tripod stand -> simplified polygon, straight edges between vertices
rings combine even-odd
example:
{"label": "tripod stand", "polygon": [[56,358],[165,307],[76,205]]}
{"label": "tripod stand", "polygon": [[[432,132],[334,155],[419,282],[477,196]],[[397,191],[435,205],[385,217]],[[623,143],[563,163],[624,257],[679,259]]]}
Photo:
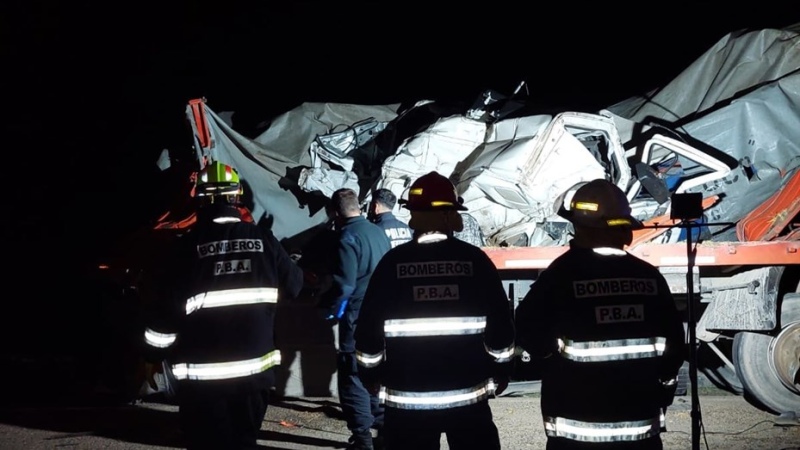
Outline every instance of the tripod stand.
{"label": "tripod stand", "polygon": [[697,356],[698,346],[696,335],[696,327],[697,323],[694,300],[694,279],[693,275],[695,263],[696,249],[693,244],[692,234],[694,229],[714,225],[733,225],[729,223],[696,223],[703,216],[702,193],[682,193],[672,195],[670,219],[679,220],[678,224],[666,226],[658,225],[652,226],[652,228],[680,228],[686,230],[686,251],[687,259],[686,263],[687,311],[688,318],[687,322],[689,351],[689,375],[691,387],[691,424],[692,450],[700,450],[701,415],[699,405]]}

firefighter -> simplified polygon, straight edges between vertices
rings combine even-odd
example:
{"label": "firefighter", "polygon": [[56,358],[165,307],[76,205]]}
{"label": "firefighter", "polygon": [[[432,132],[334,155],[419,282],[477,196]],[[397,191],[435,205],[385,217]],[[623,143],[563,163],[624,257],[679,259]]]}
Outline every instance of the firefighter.
{"label": "firefighter", "polygon": [[661,436],[665,408],[671,403],[678,372],[684,360],[684,327],[666,280],[656,268],[623,250],[632,242],[633,230],[643,227],[631,214],[631,208],[623,191],[609,181],[597,179],[580,186],[569,203],[569,208],[561,207],[558,214],[572,223],[574,232],[568,251],[557,258],[541,273],[515,311],[517,345],[528,352],[541,369],[541,406],[548,450],[567,449],[662,449]]}
{"label": "firefighter", "polygon": [[411,240],[412,232],[409,226],[395,217],[392,211],[396,204],[397,199],[393,192],[388,189],[382,188],[376,190],[372,193],[368,216],[369,220],[382,228],[391,242],[391,246],[394,247]]}
{"label": "firefighter", "polygon": [[145,356],[153,362],[167,360],[178,383],[177,397],[181,427],[188,449],[233,449],[256,448],[258,434],[267,408],[269,390],[273,383],[273,367],[280,363],[280,354],[273,344],[273,326],[278,298],[297,296],[303,284],[303,272],[290,258],[276,238],[253,223],[243,220],[239,202],[242,189],[238,173],[231,166],[212,161],[198,174],[195,191],[199,204],[196,225],[178,241],[175,261],[181,261],[172,270],[170,296],[158,303],[162,308],[151,312],[144,335],[149,351]]}
{"label": "firefighter", "polygon": [[380,396],[385,407],[384,444],[386,449],[438,449],[441,436],[445,432],[450,449],[500,449],[501,445],[488,400],[492,396],[503,392],[508,383],[514,351],[514,327],[509,302],[495,266],[481,249],[453,237],[463,226],[459,211],[466,210],[453,185],[447,178],[434,171],[418,178],[410,187],[407,201],[401,202],[411,213],[409,224],[414,231],[413,240],[389,251],[378,264],[369,283],[355,335],[357,359],[364,378],[374,391],[380,386]]}
{"label": "firefighter", "polygon": [[383,423],[383,409],[377,396],[370,393],[361,381],[356,363],[354,333],[369,280],[378,262],[390,248],[390,242],[382,229],[362,216],[357,193],[351,189],[343,188],[332,193],[331,208],[337,232],[337,246],[333,269],[331,286],[322,296],[320,304],[326,312],[326,318],[338,323],[337,384],[340,405],[351,434],[348,449],[361,450],[372,450],[374,446],[371,429],[380,434]]}

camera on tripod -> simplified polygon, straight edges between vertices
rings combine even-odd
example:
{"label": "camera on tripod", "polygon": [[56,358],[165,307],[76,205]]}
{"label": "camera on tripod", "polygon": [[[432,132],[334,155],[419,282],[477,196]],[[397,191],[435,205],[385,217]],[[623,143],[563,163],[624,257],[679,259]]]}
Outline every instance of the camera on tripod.
{"label": "camera on tripod", "polygon": [[702,201],[703,201],[702,193],[673,193],[671,197],[671,206],[670,219],[675,220],[691,221],[694,220],[701,219],[703,215]]}

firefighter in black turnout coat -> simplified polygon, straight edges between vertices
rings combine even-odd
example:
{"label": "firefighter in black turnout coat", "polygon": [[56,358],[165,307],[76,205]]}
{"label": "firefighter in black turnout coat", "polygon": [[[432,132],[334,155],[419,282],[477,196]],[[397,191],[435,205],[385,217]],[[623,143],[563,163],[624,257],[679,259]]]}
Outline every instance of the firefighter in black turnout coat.
{"label": "firefighter in black turnout coat", "polygon": [[541,364],[542,381],[541,406],[548,450],[567,449],[660,449],[665,407],[671,403],[677,375],[684,360],[684,328],[667,283],[659,271],[648,263],[624,251],[624,247],[632,242],[632,230],[642,225],[631,216],[631,209],[623,191],[606,180],[594,180],[580,187],[571,200],[569,209],[563,207],[559,214],[572,222],[575,233],[568,250],[542,272],[516,310],[517,344],[530,354],[534,363]]}
{"label": "firefighter in black turnout coat", "polygon": [[273,325],[278,297],[295,297],[302,287],[303,275],[275,237],[262,231],[255,223],[243,221],[237,202],[242,189],[237,171],[227,165],[212,161],[198,175],[195,194],[202,202],[198,210],[196,225],[179,240],[178,259],[181,263],[170,277],[173,284],[170,297],[159,302],[160,308],[149,316],[145,333],[149,361],[167,360],[178,383],[177,395],[181,427],[189,449],[241,449],[257,447],[257,436],[267,409],[269,390],[273,382],[273,367],[280,363],[280,353],[273,345]]}
{"label": "firefighter in black turnout coat", "polygon": [[369,283],[355,335],[357,359],[364,379],[375,389],[380,384],[380,395],[385,407],[384,442],[386,449],[438,449],[441,436],[445,432],[450,449],[501,449],[498,433],[488,402],[489,397],[505,389],[514,352],[514,330],[509,302],[496,269],[485,253],[479,248],[454,238],[453,232],[462,230],[462,222],[458,210],[465,210],[450,181],[438,173],[432,172],[417,179],[411,186],[404,206],[411,211],[410,227],[415,231],[413,240],[391,249],[378,264]]}

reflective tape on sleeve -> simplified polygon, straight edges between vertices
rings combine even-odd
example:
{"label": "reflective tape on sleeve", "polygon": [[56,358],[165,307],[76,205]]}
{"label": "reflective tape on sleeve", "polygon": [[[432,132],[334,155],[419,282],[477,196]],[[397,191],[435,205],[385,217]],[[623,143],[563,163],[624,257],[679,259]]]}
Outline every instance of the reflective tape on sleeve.
{"label": "reflective tape on sleeve", "polygon": [[487,346],[485,346],[487,352],[493,357],[494,357],[496,362],[500,363],[509,362],[515,356],[516,348],[513,344],[511,346],[498,350],[492,349]]}
{"label": "reflective tape on sleeve", "polygon": [[369,368],[374,367],[378,365],[383,361],[384,357],[384,351],[376,354],[369,354],[361,352],[356,349],[356,359],[358,364],[364,367]]}
{"label": "reflective tape on sleeve", "polygon": [[151,329],[147,328],[144,333],[144,338],[147,345],[158,348],[167,348],[171,346],[175,341],[177,336],[175,333],[161,333]]}

